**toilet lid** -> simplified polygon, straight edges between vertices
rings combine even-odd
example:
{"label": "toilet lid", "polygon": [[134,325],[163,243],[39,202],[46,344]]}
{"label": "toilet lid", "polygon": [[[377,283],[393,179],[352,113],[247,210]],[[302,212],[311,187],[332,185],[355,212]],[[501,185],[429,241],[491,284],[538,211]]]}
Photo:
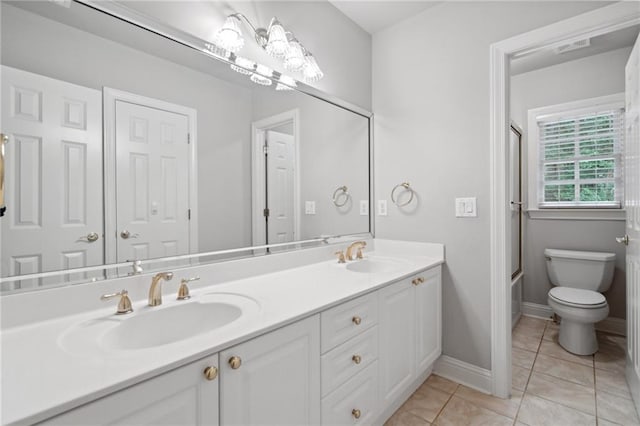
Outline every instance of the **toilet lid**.
{"label": "toilet lid", "polygon": [[601,305],[606,303],[606,299],[602,294],[595,291],[565,287],[554,287],[549,292],[549,296],[560,302],[577,305],[587,305],[592,307],[595,305]]}

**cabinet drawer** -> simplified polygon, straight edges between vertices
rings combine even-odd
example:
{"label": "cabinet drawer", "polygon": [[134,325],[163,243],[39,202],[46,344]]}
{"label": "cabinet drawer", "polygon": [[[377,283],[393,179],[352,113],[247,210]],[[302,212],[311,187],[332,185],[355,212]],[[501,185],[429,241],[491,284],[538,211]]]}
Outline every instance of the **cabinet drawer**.
{"label": "cabinet drawer", "polygon": [[378,347],[378,327],[374,326],[339,346],[322,356],[321,372],[322,376],[322,392],[323,396],[328,394],[357,373],[363,370],[369,365],[377,359]]}
{"label": "cabinet drawer", "polygon": [[366,329],[376,324],[378,320],[378,313],[377,292],[372,293],[347,302],[321,313],[321,348],[323,354],[340,344]]}
{"label": "cabinet drawer", "polygon": [[378,406],[377,397],[377,361],[375,361],[343,385],[323,399],[322,404],[322,424],[327,425],[349,425],[360,424],[364,425],[371,424],[376,419]]}

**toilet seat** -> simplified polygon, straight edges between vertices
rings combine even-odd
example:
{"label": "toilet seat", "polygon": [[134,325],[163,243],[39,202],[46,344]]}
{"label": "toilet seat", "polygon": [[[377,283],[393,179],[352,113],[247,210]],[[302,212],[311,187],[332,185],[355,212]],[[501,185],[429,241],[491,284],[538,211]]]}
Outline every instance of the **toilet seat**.
{"label": "toilet seat", "polygon": [[549,291],[548,296],[558,303],[568,306],[589,309],[601,308],[607,305],[606,299],[602,294],[595,291],[565,287],[554,287]]}

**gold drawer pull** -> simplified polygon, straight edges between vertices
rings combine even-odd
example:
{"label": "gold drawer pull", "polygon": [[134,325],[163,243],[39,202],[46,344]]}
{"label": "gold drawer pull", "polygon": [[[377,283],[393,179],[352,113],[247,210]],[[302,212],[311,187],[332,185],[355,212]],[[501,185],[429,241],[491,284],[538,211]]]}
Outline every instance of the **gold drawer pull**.
{"label": "gold drawer pull", "polygon": [[352,411],[352,415],[355,419],[359,419],[361,416],[361,411],[358,409],[353,409]]}
{"label": "gold drawer pull", "polygon": [[213,366],[209,366],[204,369],[204,375],[206,379],[211,381],[216,379],[217,375],[218,375],[218,371],[217,367]]}
{"label": "gold drawer pull", "polygon": [[360,364],[362,360],[361,356],[359,355],[355,355],[352,357],[352,361],[356,364]]}
{"label": "gold drawer pull", "polygon": [[352,318],[352,322],[356,325],[360,325],[361,323],[361,318],[359,316],[355,316]]}
{"label": "gold drawer pull", "polygon": [[236,356],[232,356],[229,360],[228,362],[232,369],[236,369],[240,368],[241,364],[241,358]]}

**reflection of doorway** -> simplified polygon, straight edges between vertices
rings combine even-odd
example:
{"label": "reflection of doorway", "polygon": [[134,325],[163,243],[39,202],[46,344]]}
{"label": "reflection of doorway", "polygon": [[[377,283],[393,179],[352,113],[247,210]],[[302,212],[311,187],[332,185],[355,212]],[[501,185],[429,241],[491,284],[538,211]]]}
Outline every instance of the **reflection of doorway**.
{"label": "reflection of doorway", "polygon": [[509,154],[510,168],[510,188],[511,198],[510,202],[511,218],[511,274],[512,326],[513,327],[521,315],[522,293],[522,279],[523,271],[522,267],[523,225],[523,205],[522,182],[522,131],[517,125],[512,122],[510,126]]}
{"label": "reflection of doorway", "polygon": [[299,234],[300,219],[299,204],[299,169],[298,165],[299,149],[298,110],[292,110],[252,123],[252,237],[254,246],[288,242],[296,240]]}
{"label": "reflection of doorway", "polygon": [[197,222],[195,152],[195,129],[196,111],[190,108],[111,89],[105,88],[104,92],[106,169],[109,177],[106,181],[106,199],[115,201],[114,206],[107,207],[106,234],[116,238],[106,239],[108,262],[147,259],[191,253],[197,251]]}

